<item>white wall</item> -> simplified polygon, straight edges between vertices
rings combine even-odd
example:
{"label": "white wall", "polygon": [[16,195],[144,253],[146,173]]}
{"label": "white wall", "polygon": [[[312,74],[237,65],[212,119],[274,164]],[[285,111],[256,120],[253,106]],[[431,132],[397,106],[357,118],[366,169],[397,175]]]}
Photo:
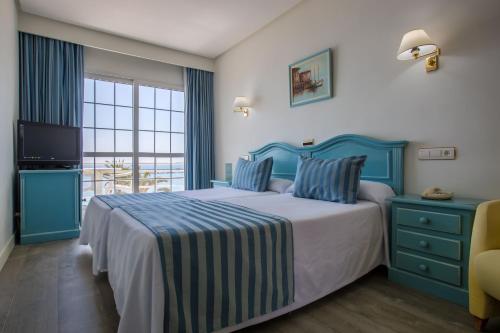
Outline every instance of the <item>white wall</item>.
{"label": "white wall", "polygon": [[126,79],[133,79],[137,81],[144,81],[152,84],[157,83],[161,86],[165,86],[173,88],[184,89],[183,78],[183,68],[178,66],[131,56],[121,54],[88,47],[85,47],[84,53],[85,61],[85,72],[89,73],[105,75]]}
{"label": "white wall", "polygon": [[[361,134],[383,139],[405,139],[411,142],[406,154],[405,183],[407,192],[419,192],[431,185],[441,186],[461,196],[472,196],[488,198],[500,197],[500,33],[500,0],[423,0],[419,1],[383,0],[306,0],[295,8],[216,59],[215,91],[216,111],[216,169],[218,177],[223,177],[223,162],[235,162],[238,156],[271,141],[283,141],[299,145],[304,138],[314,138],[319,142],[333,136],[345,133]],[[333,49],[334,67],[334,99],[290,109],[288,96],[288,64],[328,47]],[[403,33],[415,28],[423,28],[442,47],[441,68],[436,72],[426,74],[423,62],[405,62],[396,60],[396,53]],[[418,161],[417,148],[423,145],[432,146],[457,146],[458,158],[453,161]],[[233,114],[231,106],[234,96],[249,95],[255,103],[249,117],[245,119],[238,113]]]}
{"label": "white wall", "polygon": [[13,230],[13,204],[14,192],[13,188],[14,176],[14,135],[15,121],[17,120],[18,82],[18,69],[17,16],[14,0],[5,0],[0,2],[0,107],[0,195],[0,270],[14,245]]}
{"label": "white wall", "polygon": [[79,44],[91,47],[120,53],[175,65],[189,67],[211,71],[213,70],[214,63],[213,59],[208,58],[155,45],[118,36],[81,27],[29,14],[19,11],[18,24],[19,30],[25,32]]}

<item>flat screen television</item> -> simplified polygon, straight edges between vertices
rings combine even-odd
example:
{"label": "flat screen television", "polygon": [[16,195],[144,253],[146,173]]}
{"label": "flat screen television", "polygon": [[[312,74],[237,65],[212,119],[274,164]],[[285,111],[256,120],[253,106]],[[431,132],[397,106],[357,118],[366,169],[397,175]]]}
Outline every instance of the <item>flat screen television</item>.
{"label": "flat screen television", "polygon": [[81,131],[79,127],[75,127],[63,126],[41,123],[22,121],[18,121],[18,165],[25,165],[54,166],[69,166],[81,164]]}

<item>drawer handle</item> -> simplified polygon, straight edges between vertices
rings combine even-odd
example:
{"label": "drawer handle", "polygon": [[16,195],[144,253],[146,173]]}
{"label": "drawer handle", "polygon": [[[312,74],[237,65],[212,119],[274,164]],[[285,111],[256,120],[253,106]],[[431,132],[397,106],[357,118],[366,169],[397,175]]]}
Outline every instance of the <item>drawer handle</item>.
{"label": "drawer handle", "polygon": [[420,271],[425,272],[429,271],[428,270],[428,269],[427,265],[423,264],[420,264],[418,267]]}
{"label": "drawer handle", "polygon": [[428,218],[424,217],[420,217],[419,220],[420,223],[423,224],[429,224],[430,222],[430,220]]}
{"label": "drawer handle", "polygon": [[429,243],[427,241],[423,240],[419,242],[419,246],[422,248],[427,248],[429,247]]}

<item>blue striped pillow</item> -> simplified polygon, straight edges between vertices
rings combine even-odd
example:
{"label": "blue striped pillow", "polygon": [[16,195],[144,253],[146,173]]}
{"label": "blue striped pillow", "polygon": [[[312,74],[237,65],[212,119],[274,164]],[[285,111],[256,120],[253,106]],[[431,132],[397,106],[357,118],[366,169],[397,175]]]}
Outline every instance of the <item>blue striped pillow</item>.
{"label": "blue striped pillow", "polygon": [[273,158],[270,157],[263,160],[257,161],[249,161],[240,158],[237,163],[233,180],[232,185],[233,188],[253,191],[258,192],[266,191],[271,174],[273,163]]}
{"label": "blue striped pillow", "polygon": [[366,159],[366,156],[353,156],[345,158],[326,160],[314,158],[301,157],[298,167],[293,195],[297,197],[315,199],[336,202],[354,204],[357,200],[361,173],[361,169]]}

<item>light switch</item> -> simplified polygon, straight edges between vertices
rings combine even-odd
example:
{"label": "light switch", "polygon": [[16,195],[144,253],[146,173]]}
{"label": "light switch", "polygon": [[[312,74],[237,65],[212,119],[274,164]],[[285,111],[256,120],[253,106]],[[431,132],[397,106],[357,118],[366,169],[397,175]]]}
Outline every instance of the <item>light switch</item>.
{"label": "light switch", "polygon": [[451,160],[455,159],[456,152],[454,147],[437,147],[435,148],[420,148],[418,151],[418,158],[421,160]]}
{"label": "light switch", "polygon": [[418,158],[421,160],[426,160],[430,159],[430,150],[428,149],[419,149],[418,152]]}

